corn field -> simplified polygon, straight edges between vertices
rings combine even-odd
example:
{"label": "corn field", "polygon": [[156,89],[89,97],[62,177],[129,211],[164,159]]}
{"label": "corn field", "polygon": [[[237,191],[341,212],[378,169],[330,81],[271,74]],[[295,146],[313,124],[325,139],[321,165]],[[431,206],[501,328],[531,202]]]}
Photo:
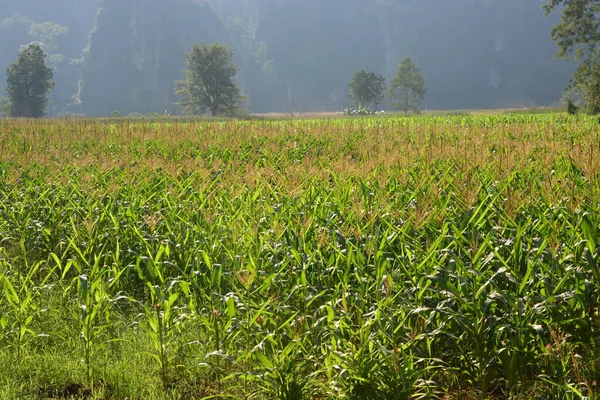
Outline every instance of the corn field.
{"label": "corn field", "polygon": [[600,216],[600,121],[593,116],[521,115],[240,121],[0,120],[0,399],[354,399],[600,399]]}

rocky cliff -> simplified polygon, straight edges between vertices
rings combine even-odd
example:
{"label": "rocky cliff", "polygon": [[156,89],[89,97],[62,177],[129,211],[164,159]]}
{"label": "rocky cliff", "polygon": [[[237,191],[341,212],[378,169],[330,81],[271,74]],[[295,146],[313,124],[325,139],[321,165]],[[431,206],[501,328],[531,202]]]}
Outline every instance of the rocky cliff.
{"label": "rocky cliff", "polygon": [[122,114],[176,111],[173,82],[182,78],[186,54],[194,43],[216,41],[232,46],[240,69],[239,80],[252,112],[337,110],[349,104],[346,83],[358,69],[373,70],[391,79],[402,57],[410,56],[417,62],[425,76],[428,88],[424,107],[434,109],[514,107],[556,104],[573,70],[573,65],[553,58],[556,48],[548,33],[560,16],[557,12],[546,19],[541,9],[544,0],[429,0],[425,2],[420,0],[51,0],[0,0],[0,75],[15,56],[20,45],[35,40],[30,33],[31,24],[51,21],[70,30],[52,39],[55,52],[64,56],[64,61],[56,66],[56,87],[53,96],[53,111],[69,110],[94,115],[107,115],[116,110]]}
{"label": "rocky cliff", "polygon": [[173,88],[174,82],[183,77],[182,71],[185,67],[185,56],[194,43],[216,41],[227,42],[222,24],[206,3],[189,0],[105,0],[96,20],[96,25],[90,36],[90,42],[84,56],[82,88],[80,98],[84,112],[89,115],[107,115],[114,111],[126,114],[133,112],[143,113],[173,111],[175,99]]}
{"label": "rocky cliff", "polygon": [[408,55],[416,60],[425,76],[428,89],[424,107],[439,109],[510,107],[556,104],[574,66],[553,58],[556,48],[549,35],[550,29],[558,20],[558,14],[545,19],[541,7],[544,1],[500,0],[429,0],[425,2],[418,0],[375,0],[371,1],[351,0],[287,0],[281,1],[259,0],[261,4],[258,38],[269,45],[269,54],[281,73],[282,98],[292,99],[304,109],[334,109],[345,101],[345,84],[356,70],[363,68],[379,72],[390,78],[394,76],[399,60]]}

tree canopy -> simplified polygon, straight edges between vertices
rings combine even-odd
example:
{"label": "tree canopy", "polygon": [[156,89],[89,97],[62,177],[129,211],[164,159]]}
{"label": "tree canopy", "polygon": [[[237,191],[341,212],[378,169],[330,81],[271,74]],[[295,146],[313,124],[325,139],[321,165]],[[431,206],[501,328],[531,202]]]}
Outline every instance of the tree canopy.
{"label": "tree canopy", "polygon": [[14,117],[29,117],[38,118],[44,116],[48,100],[48,96],[54,86],[52,79],[53,75],[53,69],[47,66],[45,60],[46,56],[38,44],[31,44],[21,50],[16,60],[7,68],[7,85],[6,89],[9,99],[9,107],[10,115]]}
{"label": "tree canopy", "polygon": [[396,76],[392,80],[389,91],[389,96],[392,101],[391,106],[407,113],[410,111],[419,112],[418,104],[423,100],[426,92],[425,80],[418,67],[409,56],[403,59],[398,68]]}
{"label": "tree canopy", "polygon": [[551,35],[559,48],[558,56],[564,58],[572,57],[576,60],[580,60],[580,65],[570,85],[572,90],[582,96],[585,100],[588,111],[592,113],[600,113],[600,14],[600,0],[550,0],[544,7],[546,14],[562,6],[562,17],[561,22],[553,27]]}
{"label": "tree canopy", "polygon": [[236,82],[237,66],[233,64],[234,55],[231,49],[224,45],[216,43],[204,43],[199,45],[194,45],[187,57],[188,70],[184,71],[187,79],[176,82],[176,93],[180,95],[181,99],[178,103],[187,114],[199,114],[209,111],[213,116],[234,113],[243,97]]}
{"label": "tree canopy", "polygon": [[600,42],[600,20],[597,15],[600,11],[600,0],[550,0],[544,7],[546,14],[562,6],[562,17],[561,22],[553,27],[551,34],[553,39],[559,47],[559,56],[566,57],[573,55],[577,58],[587,57],[592,56],[598,49],[598,45]]}
{"label": "tree canopy", "polygon": [[366,108],[375,107],[384,100],[385,78],[382,76],[373,72],[369,72],[361,70],[356,73],[348,84],[349,96],[353,103],[360,108]]}

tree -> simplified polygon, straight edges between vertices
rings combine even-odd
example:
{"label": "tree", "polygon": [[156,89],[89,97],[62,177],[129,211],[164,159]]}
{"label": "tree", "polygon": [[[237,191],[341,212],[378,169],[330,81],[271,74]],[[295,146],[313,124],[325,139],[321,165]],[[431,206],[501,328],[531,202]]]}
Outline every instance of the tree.
{"label": "tree", "polygon": [[398,68],[397,74],[391,82],[389,92],[389,96],[392,101],[397,100],[391,103],[392,107],[402,110],[407,114],[409,110],[419,112],[418,106],[419,102],[424,99],[424,96],[427,90],[423,76],[417,66],[409,56],[403,59]]}
{"label": "tree", "polygon": [[578,93],[584,98],[588,111],[592,113],[600,113],[600,13],[600,0],[551,0],[543,7],[547,14],[556,9],[562,7],[562,21],[552,28],[551,35],[559,48],[558,56],[565,59],[571,56],[576,60],[581,60],[579,67],[571,82],[570,89]]}
{"label": "tree", "polygon": [[63,62],[64,56],[61,54],[54,53],[58,46],[55,37],[67,34],[69,32],[69,28],[60,25],[50,21],[46,22],[40,23],[32,23],[29,29],[29,35],[39,40],[32,43],[38,44],[47,56],[50,64],[55,66]]}
{"label": "tree", "polygon": [[239,68],[233,64],[234,55],[229,47],[216,43],[208,44],[204,43],[200,45],[194,45],[191,51],[187,56],[187,65],[189,69],[185,71],[186,79],[176,82],[176,92],[183,98],[177,103],[187,114],[200,114],[208,110],[213,116],[234,113],[238,108],[239,102],[244,98],[241,94],[235,78]]}
{"label": "tree", "polygon": [[52,68],[48,67],[45,62],[46,56],[38,44],[31,44],[20,51],[18,57],[7,69],[7,85],[6,90],[9,100],[10,115],[14,117],[28,117],[39,118],[44,116],[48,100],[48,96],[54,86]]}
{"label": "tree", "polygon": [[4,97],[0,97],[0,118],[8,116],[10,113],[10,104],[8,98]]}
{"label": "tree", "polygon": [[385,80],[384,76],[362,70],[355,73],[348,85],[350,99],[360,108],[370,108],[371,106],[375,107],[384,100]]}

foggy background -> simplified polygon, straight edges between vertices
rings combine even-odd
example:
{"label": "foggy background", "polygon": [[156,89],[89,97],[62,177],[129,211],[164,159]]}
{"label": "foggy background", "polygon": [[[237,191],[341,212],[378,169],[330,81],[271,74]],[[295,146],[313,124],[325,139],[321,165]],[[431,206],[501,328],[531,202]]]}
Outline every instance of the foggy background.
{"label": "foggy background", "polygon": [[20,47],[34,41],[42,43],[55,70],[55,88],[51,96],[50,116],[62,112],[83,113],[90,116],[103,116],[117,110],[120,114],[176,112],[173,82],[184,77],[185,55],[195,43],[216,41],[233,47],[240,68],[239,83],[248,100],[246,106],[252,112],[284,112],[337,111],[350,104],[346,83],[360,69],[378,72],[390,80],[402,58],[410,56],[417,62],[425,78],[428,90],[422,107],[428,109],[460,109],[526,107],[556,105],[575,67],[572,63],[554,59],[557,48],[550,38],[551,27],[559,21],[560,12],[544,17],[542,0],[0,0],[0,95],[4,95],[6,68],[16,57]]}

